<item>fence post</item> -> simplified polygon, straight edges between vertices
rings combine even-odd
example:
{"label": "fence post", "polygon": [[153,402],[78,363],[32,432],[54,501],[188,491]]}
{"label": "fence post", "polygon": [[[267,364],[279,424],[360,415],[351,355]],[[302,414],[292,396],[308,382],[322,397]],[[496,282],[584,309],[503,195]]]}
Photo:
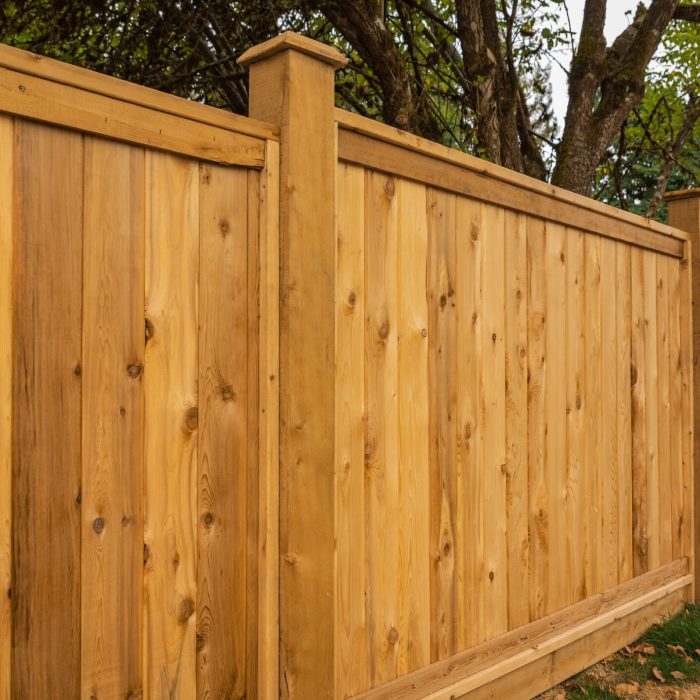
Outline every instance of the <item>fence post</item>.
{"label": "fence post", "polygon": [[280,572],[280,687],[282,697],[334,699],[334,577],[335,323],[335,224],[336,132],[334,114],[334,72],[347,62],[342,54],[328,46],[288,32],[247,51],[238,62],[250,68],[250,116],[277,125],[280,130]]}
{"label": "fence post", "polygon": [[668,193],[665,198],[668,204],[668,216],[669,224],[691,234],[692,254],[691,267],[692,291],[693,361],[693,470],[694,490],[692,495],[693,527],[693,553],[695,582],[693,588],[693,597],[696,601],[700,599],[700,528],[700,350],[700,188]]}

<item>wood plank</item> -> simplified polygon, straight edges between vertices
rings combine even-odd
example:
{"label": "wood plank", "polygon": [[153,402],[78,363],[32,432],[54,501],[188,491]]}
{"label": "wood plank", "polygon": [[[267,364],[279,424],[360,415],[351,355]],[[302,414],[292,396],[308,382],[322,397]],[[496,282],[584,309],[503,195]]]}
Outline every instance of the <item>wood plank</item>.
{"label": "wood plank", "polygon": [[266,165],[261,174],[260,192],[259,253],[260,284],[258,312],[260,317],[259,376],[259,461],[258,578],[258,697],[262,700],[276,700],[279,696],[279,144],[268,140],[266,151]]}
{"label": "wood plank", "polygon": [[264,141],[254,137],[229,131],[216,127],[108,97],[0,67],[0,112],[16,115],[126,142],[222,163],[261,167],[264,162]]}
{"label": "wood plank", "polygon": [[586,583],[586,597],[603,590],[604,559],[603,554],[603,488],[602,477],[605,467],[602,458],[602,390],[602,343],[601,242],[600,237],[586,236],[584,243],[585,265],[585,342],[586,364],[585,391],[586,419],[585,452],[585,486],[584,513],[586,530],[584,556]]}
{"label": "wood plank", "polygon": [[573,602],[568,596],[568,572],[565,567],[568,535],[566,529],[568,511],[566,445],[567,426],[566,417],[566,367],[565,336],[562,331],[566,326],[565,310],[566,286],[566,258],[565,227],[547,222],[545,235],[546,305],[545,334],[545,389],[544,406],[545,428],[545,477],[548,493],[548,554],[547,603],[545,609],[547,613],[560,609]]}
{"label": "wood plank", "polygon": [[398,524],[396,515],[399,509],[398,396],[397,198],[395,180],[381,174],[365,172],[365,286],[366,290],[365,377],[366,427],[365,436],[366,484],[367,582],[369,593],[367,616],[370,686],[379,685],[396,677],[399,644],[403,644],[398,632],[398,588],[396,579],[398,570]]}
{"label": "wood plank", "polygon": [[598,467],[598,479],[601,498],[602,538],[599,543],[601,550],[601,578],[603,587],[608,588],[619,583],[618,575],[619,533],[618,529],[619,485],[617,419],[619,402],[617,383],[617,314],[616,281],[617,275],[616,242],[609,239],[601,239],[600,290],[603,301],[601,312],[601,412],[602,417],[601,434],[601,461]]}
{"label": "wood plank", "polygon": [[0,44],[0,66],[53,82],[79,88],[83,90],[166,113],[264,139],[274,139],[279,137],[278,130],[271,125],[232,113],[226,110],[213,107],[93,71],[3,44]]}
{"label": "wood plank", "polygon": [[670,414],[669,439],[670,443],[669,465],[670,475],[670,520],[671,556],[683,556],[683,505],[685,488],[683,470],[683,376],[681,338],[681,296],[680,263],[671,262],[668,266],[669,314],[669,392]]}
{"label": "wood plank", "polygon": [[633,573],[636,577],[649,569],[648,552],[648,513],[646,451],[646,415],[645,328],[643,251],[631,249],[631,373],[632,399],[631,404],[632,444],[633,537]]}
{"label": "wood plank", "polygon": [[625,645],[633,643],[652,625],[677,614],[683,609],[689,577],[679,589],[675,584],[658,597],[644,598],[644,604],[629,605],[615,615],[602,618],[599,629],[596,624],[588,634],[567,644],[563,644],[540,658],[541,649],[531,656],[539,657],[514,671],[503,673],[498,679],[471,692],[457,696],[453,689],[441,694],[430,695],[426,700],[450,700],[457,697],[461,700],[473,700],[500,697],[506,697],[516,700],[526,700],[572,676],[580,669],[589,667],[610,655]]}
{"label": "wood plank", "polygon": [[530,620],[544,616],[549,608],[548,596],[549,574],[549,499],[545,468],[545,383],[546,361],[546,253],[545,224],[541,219],[527,218],[528,303],[528,378],[528,480],[530,548]]}
{"label": "wood plank", "polygon": [[0,700],[10,700],[11,694],[12,636],[11,601],[12,545],[12,420],[13,330],[12,326],[13,312],[13,203],[14,167],[13,148],[14,124],[12,119],[0,116],[0,168],[5,175],[0,182],[0,337],[7,339],[0,350],[0,599]]}
{"label": "wood plank", "polygon": [[487,205],[482,210],[482,223],[484,246],[482,250],[482,380],[481,409],[483,421],[482,438],[484,500],[484,531],[487,538],[484,550],[485,601],[485,633],[488,639],[508,630],[507,585],[508,581],[506,523],[506,465],[505,418],[505,211]]}
{"label": "wood plank", "polygon": [[[334,464],[335,408],[335,365],[335,247],[336,137],[333,116],[334,75],[332,67],[305,54],[290,49],[250,66],[250,114],[280,126],[280,195],[280,555],[280,665],[286,681],[281,687],[283,698],[332,697],[335,684],[334,649],[335,474],[328,466]],[[324,625],[309,625],[311,619],[324,619]],[[309,347],[314,348],[314,361],[309,363]]]}
{"label": "wood plank", "polygon": [[658,370],[656,298],[658,280],[657,273],[657,256],[648,251],[644,251],[642,265],[643,269],[645,357],[645,417],[647,498],[648,538],[648,553],[649,567],[653,569],[661,564],[660,482],[658,418]]}
{"label": "wood plank", "polygon": [[428,154],[399,146],[344,129],[339,129],[339,157],[342,161],[360,165],[386,173],[411,179],[420,183],[478,199],[484,202],[590,232],[676,257],[681,257],[685,235],[664,226],[662,231],[635,216],[633,221],[617,215],[619,210],[613,209],[601,211],[592,209],[588,202],[572,202],[557,189],[552,193],[546,193],[499,178],[487,176],[489,165],[480,160],[478,168],[438,159]]}
{"label": "wood plank", "polygon": [[456,214],[457,228],[456,251],[457,347],[457,380],[459,389],[457,407],[458,443],[457,467],[456,568],[458,572],[458,607],[457,649],[463,650],[485,640],[485,633],[484,520],[484,490],[482,463],[482,417],[480,406],[482,387],[481,357],[482,335],[481,295],[482,267],[482,203],[460,197],[457,201]]}
{"label": "wood plank", "polygon": [[456,472],[456,447],[457,439],[456,422],[457,382],[455,337],[456,333],[455,273],[456,237],[456,197],[441,191],[429,189],[427,194],[428,214],[428,311],[429,375],[428,379],[430,422],[429,430],[430,450],[430,521],[431,661],[447,657],[456,652],[457,608],[457,596],[455,560],[455,520],[457,507]]}
{"label": "wood plank", "polygon": [[508,582],[508,628],[513,629],[529,622],[529,534],[528,530],[527,409],[527,333],[528,321],[527,290],[528,286],[527,263],[527,220],[525,216],[506,211],[505,228],[505,282],[506,286],[505,309],[506,335],[505,339],[506,405],[506,520]]}
{"label": "wood plank", "polygon": [[663,256],[657,256],[656,301],[657,339],[657,382],[658,400],[657,405],[659,502],[659,521],[660,559],[661,563],[667,563],[672,560],[672,499],[671,480],[672,476],[671,453],[670,354],[669,287],[669,263],[676,265],[676,262]]}
{"label": "wood plank", "polygon": [[259,459],[259,410],[261,399],[259,392],[261,359],[260,354],[260,335],[259,304],[261,279],[260,262],[260,216],[262,180],[261,172],[247,168],[247,209],[246,213],[247,273],[246,303],[247,309],[247,403],[246,488],[246,617],[245,662],[246,686],[253,695],[259,687],[258,659],[259,645],[258,636],[260,608],[258,581],[261,563],[258,545],[260,518],[260,472],[262,465]]}
{"label": "wood plank", "polygon": [[430,660],[429,499],[429,465],[428,332],[428,314],[426,290],[428,244],[426,187],[400,179],[397,183],[398,211],[398,382],[399,386],[398,407],[399,436],[398,441],[399,469],[399,580],[399,643],[397,673],[401,675],[426,665]]}
{"label": "wood plank", "polygon": [[632,413],[631,356],[631,287],[630,246],[616,242],[616,295],[617,365],[617,406],[616,410],[617,428],[618,500],[618,579],[620,584],[632,577],[634,566],[633,541],[633,494],[632,471],[632,432],[631,417]]}
{"label": "wood plank", "polygon": [[421,700],[435,693],[455,692],[459,683],[472,684],[479,673],[499,675],[498,666],[503,663],[512,672],[523,657],[529,661],[542,650],[553,650],[576,637],[584,638],[587,633],[604,622],[615,618],[621,609],[634,609],[644,605],[645,600],[661,599],[671,590],[682,590],[690,581],[687,557],[633,579],[592,597],[477,646],[360,695],[352,700],[392,700],[399,697],[403,700]]}
{"label": "wood plank", "polygon": [[13,365],[13,563],[12,588],[13,640],[12,697],[80,697],[80,678],[81,379],[83,144],[78,134],[27,122],[17,122],[15,138],[14,295],[23,302],[15,305],[13,323],[15,357]]}
{"label": "wood plank", "polygon": [[585,543],[586,469],[585,454],[586,405],[585,366],[585,318],[581,311],[585,306],[585,275],[584,232],[567,228],[565,257],[566,293],[566,449],[567,475],[566,479],[567,507],[566,515],[567,549],[566,567],[569,573],[566,580],[568,584],[567,600],[574,604],[586,597],[586,583],[584,559]]}
{"label": "wood plank", "polygon": [[336,283],[336,341],[335,448],[336,490],[336,599],[335,604],[336,654],[336,692],[340,698],[358,693],[368,687],[366,648],[365,588],[366,575],[364,477],[365,468],[364,411],[364,359],[365,296],[364,275],[365,263],[364,244],[365,238],[364,169],[340,164],[338,172]]}
{"label": "wood plank", "polygon": [[197,292],[199,268],[199,246],[198,167],[196,162],[157,152],[147,152],[146,169],[146,300],[146,313],[150,331],[145,353],[144,389],[145,393],[145,520],[144,553],[145,581],[144,696],[195,697],[196,576],[197,458]]}
{"label": "wood plank", "polygon": [[[376,140],[399,146],[410,151],[423,153],[439,161],[456,164],[466,169],[472,170],[486,178],[508,183],[528,193],[542,194],[574,204],[584,209],[599,213],[614,220],[608,223],[609,227],[615,226],[614,221],[626,221],[647,229],[657,231],[684,241],[689,238],[683,227],[676,228],[602,203],[587,197],[550,184],[466,153],[423,138],[388,125],[336,107],[335,115],[341,134],[341,158],[342,154],[343,131],[354,132]],[[687,196],[697,196],[697,189],[685,194]]]}
{"label": "wood plank", "polygon": [[145,155],[142,149],[89,137],[85,138],[85,181],[83,263],[82,464],[81,643],[82,697],[126,697],[142,691],[143,525],[143,451],[144,275]]}
{"label": "wood plank", "polygon": [[[201,164],[199,168],[199,202],[191,204],[198,210],[199,247],[198,374],[198,430],[196,434],[198,531],[197,569],[197,697],[243,696],[249,688],[246,676],[247,640],[247,536],[248,442],[255,442],[248,433],[248,349],[247,345],[248,299],[247,257],[248,241],[247,219],[248,195],[246,170]],[[182,242],[196,255],[196,242]],[[189,181],[178,181],[179,187],[194,187]],[[193,235],[186,227],[181,237]]]}

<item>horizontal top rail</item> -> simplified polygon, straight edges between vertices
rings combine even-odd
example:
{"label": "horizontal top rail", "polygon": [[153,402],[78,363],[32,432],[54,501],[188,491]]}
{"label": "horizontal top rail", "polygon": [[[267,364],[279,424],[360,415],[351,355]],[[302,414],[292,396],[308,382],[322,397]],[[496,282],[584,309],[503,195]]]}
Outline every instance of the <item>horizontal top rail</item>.
{"label": "horizontal top rail", "polygon": [[203,104],[110,76],[2,44],[0,44],[0,67],[65,85],[176,116],[185,118],[238,133],[263,139],[279,140],[279,131],[275,126]]}
{"label": "horizontal top rail", "polygon": [[684,257],[684,243],[690,239],[687,233],[656,221],[621,210],[464,153],[341,109],[335,109],[335,117],[339,127],[338,150],[339,159],[411,179],[535,216],[551,220],[680,258]]}

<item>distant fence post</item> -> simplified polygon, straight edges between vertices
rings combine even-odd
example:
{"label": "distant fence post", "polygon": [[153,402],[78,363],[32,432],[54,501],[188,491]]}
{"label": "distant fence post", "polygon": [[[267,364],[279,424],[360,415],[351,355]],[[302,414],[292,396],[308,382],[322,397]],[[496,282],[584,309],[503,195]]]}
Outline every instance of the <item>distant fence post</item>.
{"label": "distant fence post", "polygon": [[691,234],[692,250],[691,270],[692,276],[693,356],[693,394],[694,398],[693,421],[694,491],[692,495],[693,502],[694,570],[695,579],[694,600],[700,600],[700,591],[698,587],[700,580],[700,440],[700,188],[668,193],[665,198],[668,203],[668,216],[669,224]]}
{"label": "distant fence post", "polygon": [[247,51],[238,62],[250,68],[250,116],[280,127],[280,606],[280,690],[284,698],[335,698],[334,641],[335,598],[334,587],[335,312],[335,213],[336,135],[334,113],[334,72],[346,63],[345,57],[333,48],[292,33],[286,33]]}

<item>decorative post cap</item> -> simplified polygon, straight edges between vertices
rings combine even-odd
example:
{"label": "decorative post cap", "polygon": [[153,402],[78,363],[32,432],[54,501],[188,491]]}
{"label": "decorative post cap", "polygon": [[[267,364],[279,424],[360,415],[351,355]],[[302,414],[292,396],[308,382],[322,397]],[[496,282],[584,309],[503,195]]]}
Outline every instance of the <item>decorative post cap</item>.
{"label": "decorative post cap", "polygon": [[291,31],[287,31],[269,40],[249,49],[240,56],[237,63],[243,66],[247,66],[286,50],[295,50],[306,54],[331,65],[336,70],[343,67],[347,64],[347,58],[339,51],[333,47],[308,38]]}
{"label": "decorative post cap", "polygon": [[683,190],[668,192],[664,195],[664,200],[668,202],[682,199],[695,198],[700,198],[700,187],[694,188]]}

